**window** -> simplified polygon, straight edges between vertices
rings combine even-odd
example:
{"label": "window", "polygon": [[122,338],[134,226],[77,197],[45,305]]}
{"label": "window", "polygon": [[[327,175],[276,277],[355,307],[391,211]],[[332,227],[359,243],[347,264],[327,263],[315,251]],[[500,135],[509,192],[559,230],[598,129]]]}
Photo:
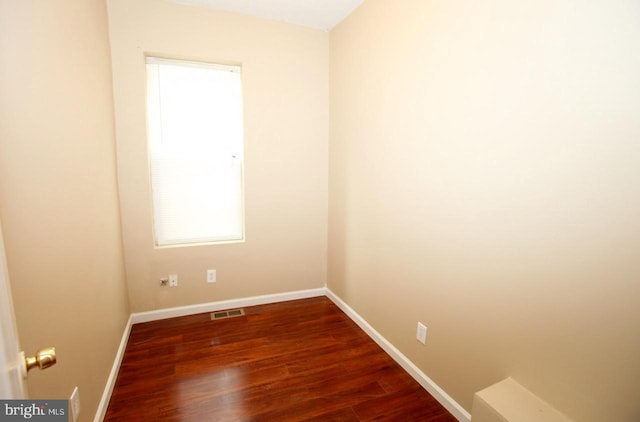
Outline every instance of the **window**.
{"label": "window", "polygon": [[157,246],[244,240],[243,203],[243,129],[240,67],[146,57],[148,140],[154,220],[155,241]]}

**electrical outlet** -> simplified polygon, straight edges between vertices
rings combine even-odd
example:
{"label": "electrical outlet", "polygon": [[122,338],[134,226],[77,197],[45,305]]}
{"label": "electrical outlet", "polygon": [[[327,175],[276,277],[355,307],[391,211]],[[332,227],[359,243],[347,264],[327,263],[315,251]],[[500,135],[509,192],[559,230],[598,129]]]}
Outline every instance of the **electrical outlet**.
{"label": "electrical outlet", "polygon": [[216,270],[214,269],[210,269],[208,270],[207,271],[207,283],[216,283],[217,279]]}
{"label": "electrical outlet", "polygon": [[423,344],[426,344],[427,327],[423,324],[420,322],[418,322],[417,327],[416,339]]}
{"label": "electrical outlet", "polygon": [[178,285],[178,278],[177,274],[170,274],[169,277],[169,287],[177,287]]}
{"label": "electrical outlet", "polygon": [[79,391],[77,386],[76,386],[73,391],[69,401],[70,401],[70,411],[72,418],[72,422],[76,422],[80,413],[80,404]]}

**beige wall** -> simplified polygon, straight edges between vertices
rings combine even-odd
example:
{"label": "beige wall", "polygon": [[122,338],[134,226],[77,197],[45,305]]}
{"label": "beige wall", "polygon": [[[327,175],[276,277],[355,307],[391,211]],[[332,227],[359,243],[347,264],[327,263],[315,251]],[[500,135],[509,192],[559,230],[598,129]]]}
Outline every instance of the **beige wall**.
{"label": "beige wall", "polygon": [[[509,375],[577,421],[640,420],[640,264],[640,54],[640,6],[634,1],[488,1],[369,0],[331,33],[329,249],[328,285],[466,409],[470,411],[473,393]],[[418,319],[429,327],[426,347],[414,340]]]}
{"label": "beige wall", "polygon": [[[180,5],[158,0],[108,0],[113,64],[120,196],[127,272],[131,305],[134,312],[234,298],[322,287],[326,281],[328,92],[328,33],[278,22]],[[146,145],[144,53],[181,58],[227,63],[241,63],[243,70],[245,133],[245,207],[246,243],[156,249],[153,242],[151,205]],[[170,289],[159,287],[159,278],[171,273],[179,274],[179,287]],[[207,268],[217,269],[218,283],[206,285]]]}
{"label": "beige wall", "polygon": [[44,346],[56,346],[59,364],[43,372],[35,371],[29,376],[28,387],[32,398],[69,398],[75,385],[79,387],[82,409],[80,421],[92,421],[129,314],[124,275],[117,196],[113,112],[106,6],[102,0],[59,0],[54,2],[31,0],[0,0],[0,211],[21,345],[29,354]]}

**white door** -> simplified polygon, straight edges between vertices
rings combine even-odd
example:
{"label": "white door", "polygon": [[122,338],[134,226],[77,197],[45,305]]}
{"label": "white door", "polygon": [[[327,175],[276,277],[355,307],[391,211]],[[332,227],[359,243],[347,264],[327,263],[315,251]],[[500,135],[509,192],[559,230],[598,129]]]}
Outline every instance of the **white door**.
{"label": "white door", "polygon": [[24,365],[24,358],[21,356],[17,330],[15,320],[11,292],[10,288],[1,225],[0,227],[0,399],[23,399],[27,398],[26,384],[23,379],[22,374],[22,368]]}

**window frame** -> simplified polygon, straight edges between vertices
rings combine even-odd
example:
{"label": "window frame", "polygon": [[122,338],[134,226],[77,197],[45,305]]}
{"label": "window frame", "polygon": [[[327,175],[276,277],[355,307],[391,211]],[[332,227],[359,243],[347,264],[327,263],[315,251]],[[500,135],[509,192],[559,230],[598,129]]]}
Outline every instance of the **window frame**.
{"label": "window frame", "polygon": [[[155,55],[145,55],[145,95],[146,136],[150,197],[151,201],[153,242],[156,249],[207,245],[215,245],[245,242],[246,237],[245,218],[244,154],[244,114],[243,99],[242,66],[238,64],[227,64],[193,60],[186,60],[164,57]],[[154,151],[157,141],[152,138],[153,126],[151,115],[149,65],[166,65],[186,67],[194,67],[202,69],[210,69],[222,71],[229,71],[238,74],[239,90],[239,104],[240,132],[239,147],[232,157],[233,165],[239,166],[239,171],[237,192],[239,196],[239,232],[234,236],[216,235],[210,235],[191,238],[174,239],[160,239],[158,224],[158,219],[156,203],[156,192],[154,188],[154,178],[153,169]],[[156,122],[161,122],[162,116],[156,116]],[[162,107],[160,99],[155,106]],[[230,180],[235,183],[236,179]]]}

